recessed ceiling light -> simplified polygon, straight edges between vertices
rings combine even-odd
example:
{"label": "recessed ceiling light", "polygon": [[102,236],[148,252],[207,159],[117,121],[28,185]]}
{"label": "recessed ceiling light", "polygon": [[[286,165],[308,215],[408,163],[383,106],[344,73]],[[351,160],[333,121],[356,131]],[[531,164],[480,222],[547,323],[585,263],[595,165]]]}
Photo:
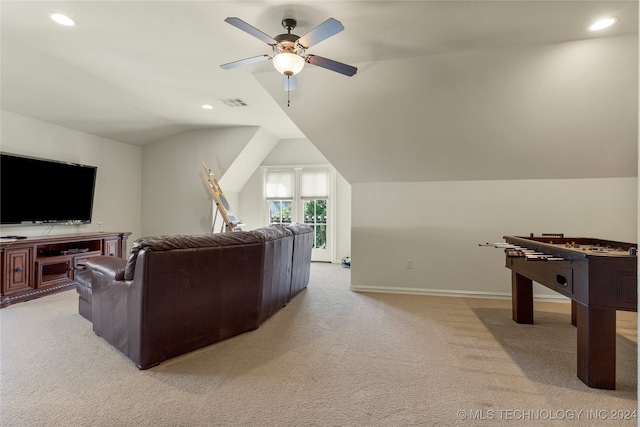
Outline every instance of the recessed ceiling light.
{"label": "recessed ceiling light", "polygon": [[204,104],[206,105],[203,105],[200,107],[206,110],[210,110],[213,109],[213,106],[208,104]]}
{"label": "recessed ceiling light", "polygon": [[617,21],[617,18],[613,17],[608,17],[610,18],[606,18],[599,20],[591,25],[588,30],[595,31],[601,30],[607,28],[612,25]]}
{"label": "recessed ceiling light", "polygon": [[57,13],[52,13],[51,15],[50,13],[50,18],[57,23],[66,26],[73,26],[77,25],[76,21],[68,16],[63,14]]}

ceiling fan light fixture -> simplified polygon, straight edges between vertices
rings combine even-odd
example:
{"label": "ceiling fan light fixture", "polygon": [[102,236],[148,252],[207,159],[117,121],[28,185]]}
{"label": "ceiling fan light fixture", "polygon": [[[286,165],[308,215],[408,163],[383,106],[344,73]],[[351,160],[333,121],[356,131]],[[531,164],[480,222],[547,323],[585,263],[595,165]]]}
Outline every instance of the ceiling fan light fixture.
{"label": "ceiling fan light fixture", "polygon": [[289,76],[298,74],[303,68],[305,63],[305,59],[297,54],[285,52],[284,53],[280,53],[274,56],[272,61],[274,66],[277,71],[284,75],[288,75]]}

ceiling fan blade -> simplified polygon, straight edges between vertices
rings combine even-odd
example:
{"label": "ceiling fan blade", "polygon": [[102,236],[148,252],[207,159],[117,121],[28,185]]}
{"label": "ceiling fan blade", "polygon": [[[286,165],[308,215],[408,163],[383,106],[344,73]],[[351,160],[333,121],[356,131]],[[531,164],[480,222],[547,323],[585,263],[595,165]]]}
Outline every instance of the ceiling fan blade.
{"label": "ceiling fan blade", "polygon": [[295,75],[289,76],[284,75],[284,90],[287,91],[292,91],[296,89],[297,89],[297,80]]}
{"label": "ceiling fan blade", "polygon": [[224,69],[233,69],[238,67],[247,65],[272,59],[272,55],[262,55],[253,57],[228,63],[219,66]]}
{"label": "ceiling fan blade", "polygon": [[352,76],[356,74],[357,68],[352,66],[329,59],[322,57],[314,55],[308,55],[305,59],[307,63],[309,63],[326,69],[340,73],[347,76]]}
{"label": "ceiling fan blade", "polygon": [[261,40],[270,45],[274,45],[278,42],[270,36],[261,31],[242,20],[236,17],[228,17],[224,21],[247,33]]}
{"label": "ceiling fan blade", "polygon": [[298,39],[297,43],[301,45],[305,49],[306,49],[344,30],[344,26],[338,21],[333,18],[330,18],[325,21]]}

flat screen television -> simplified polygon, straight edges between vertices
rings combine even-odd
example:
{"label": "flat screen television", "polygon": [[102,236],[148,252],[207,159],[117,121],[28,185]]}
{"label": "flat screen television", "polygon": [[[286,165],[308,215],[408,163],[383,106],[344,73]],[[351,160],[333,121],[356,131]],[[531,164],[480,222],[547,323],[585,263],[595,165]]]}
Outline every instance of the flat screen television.
{"label": "flat screen television", "polygon": [[91,223],[97,167],[30,157],[0,152],[0,223],[4,225],[31,225],[66,224],[71,225]]}

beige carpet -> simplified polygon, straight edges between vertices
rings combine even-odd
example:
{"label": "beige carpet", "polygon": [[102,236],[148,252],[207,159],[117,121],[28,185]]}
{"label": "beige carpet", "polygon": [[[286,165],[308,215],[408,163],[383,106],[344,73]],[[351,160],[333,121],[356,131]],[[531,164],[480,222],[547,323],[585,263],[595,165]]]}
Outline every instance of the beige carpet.
{"label": "beige carpet", "polygon": [[90,323],[77,314],[77,293],[70,291],[0,309],[1,351],[1,425],[6,426],[341,426],[610,425],[620,426],[637,425],[636,419],[616,420],[615,416],[631,417],[637,409],[637,318],[635,313],[618,313],[617,391],[590,389],[576,377],[576,330],[570,323],[569,304],[536,302],[535,325],[518,325],[511,320],[510,300],[353,293],[349,289],[349,270],[338,265],[312,264],[311,286],[259,329],[172,360],[146,371],[139,371],[130,361],[92,332]]}

